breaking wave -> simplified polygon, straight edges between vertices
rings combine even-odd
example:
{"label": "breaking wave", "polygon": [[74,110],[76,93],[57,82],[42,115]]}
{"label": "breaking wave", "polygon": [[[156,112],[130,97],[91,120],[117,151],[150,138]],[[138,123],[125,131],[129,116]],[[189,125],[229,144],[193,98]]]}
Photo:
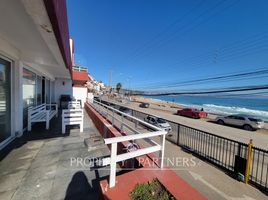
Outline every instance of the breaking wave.
{"label": "breaking wave", "polygon": [[255,116],[263,119],[268,120],[268,111],[255,110],[241,107],[234,107],[222,106],[211,104],[203,104],[203,109],[204,107],[205,111],[218,114],[243,114]]}

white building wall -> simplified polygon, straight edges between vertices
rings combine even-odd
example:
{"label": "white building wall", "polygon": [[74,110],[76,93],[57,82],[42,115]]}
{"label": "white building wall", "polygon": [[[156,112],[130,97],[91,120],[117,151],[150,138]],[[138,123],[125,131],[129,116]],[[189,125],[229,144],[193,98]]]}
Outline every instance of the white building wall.
{"label": "white building wall", "polygon": [[[43,22],[49,22],[48,16],[44,15],[35,15],[33,11],[37,10],[42,7],[43,4],[38,7],[32,6],[31,8],[30,3],[14,3],[17,1],[10,1],[6,0],[4,4],[8,3],[8,8],[12,11],[10,16],[12,16],[10,24],[6,15],[10,12],[6,12],[1,16],[5,23],[1,24],[0,39],[0,56],[11,62],[11,133],[9,138],[0,143],[0,150],[13,140],[17,136],[21,136],[23,133],[23,67],[28,67],[32,69],[32,71],[53,81],[56,74],[61,77],[69,77],[69,70],[64,67],[64,62],[61,56],[56,40],[53,35],[43,31],[40,25],[37,21],[39,19]],[[59,96],[62,94],[68,94],[72,96],[72,83],[71,79],[62,79],[55,81],[55,85],[51,84],[51,98],[58,102]],[[23,31],[16,31],[19,30],[23,30],[18,26],[13,26],[17,24],[21,24],[25,25]],[[25,9],[28,4],[28,9],[25,13]],[[51,66],[56,66],[55,68],[49,67]],[[23,40],[24,37],[27,40]],[[63,85],[63,81],[66,83]]]}
{"label": "white building wall", "polygon": [[55,102],[59,104],[59,100],[61,95],[70,95],[71,97],[73,96],[72,85],[72,81],[71,79],[67,79],[57,78],[55,79],[54,88],[54,92]]}
{"label": "white building wall", "polygon": [[87,95],[87,88],[81,87],[74,87],[72,88],[73,92],[73,97],[77,100],[81,100],[82,106],[83,108],[84,106],[85,101],[86,103]]}
{"label": "white building wall", "polygon": [[93,93],[88,93],[88,94],[87,98],[89,102],[93,103],[94,95]]}

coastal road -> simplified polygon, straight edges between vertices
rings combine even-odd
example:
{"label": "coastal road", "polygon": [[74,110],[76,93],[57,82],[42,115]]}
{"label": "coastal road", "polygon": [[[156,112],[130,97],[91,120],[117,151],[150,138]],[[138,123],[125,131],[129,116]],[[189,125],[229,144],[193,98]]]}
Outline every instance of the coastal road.
{"label": "coastal road", "polygon": [[176,115],[175,116],[172,112],[168,112],[164,110],[151,108],[141,108],[139,107],[139,103],[133,102],[131,102],[121,103],[109,100],[106,98],[102,99],[105,101],[109,101],[112,103],[120,105],[128,108],[142,112],[153,115],[156,115],[165,119],[172,122],[177,123],[197,129],[230,139],[244,143],[248,143],[250,139],[253,139],[253,146],[268,150],[268,134],[266,130],[258,131],[246,131],[241,129],[228,126],[220,125],[214,123],[201,120],[198,120],[180,116]]}
{"label": "coastal road", "polygon": [[[185,152],[178,146],[166,140],[165,161],[165,165],[173,169],[179,176],[183,178],[192,186],[210,199],[220,199],[218,200],[231,199],[243,200],[252,199],[266,199],[267,197],[261,192],[255,188],[251,186],[247,186],[237,181],[211,165],[195,157],[190,153]],[[177,160],[175,159],[192,160],[197,164],[192,166],[177,164],[167,161]],[[116,114],[114,116],[117,120],[114,121],[116,126],[119,127],[121,126],[120,120],[122,119],[120,115]],[[135,123],[127,118],[123,118],[125,123],[129,126],[133,128],[135,127]],[[139,126],[135,128],[138,132],[144,133],[148,132],[147,127]],[[113,112],[109,111],[110,116],[106,115],[106,110],[102,109],[104,116],[108,117],[109,120],[112,121],[111,116]],[[138,143],[144,146],[151,146],[145,141],[139,139]],[[227,151],[224,150],[225,156],[234,154],[230,150],[232,149],[226,149]],[[136,134],[126,127],[123,130],[129,134]],[[158,137],[154,137],[153,140],[159,143],[161,139]],[[224,147],[214,146],[215,149],[224,149]],[[196,142],[203,142],[197,138],[194,138]],[[264,164],[267,166],[267,163]]]}

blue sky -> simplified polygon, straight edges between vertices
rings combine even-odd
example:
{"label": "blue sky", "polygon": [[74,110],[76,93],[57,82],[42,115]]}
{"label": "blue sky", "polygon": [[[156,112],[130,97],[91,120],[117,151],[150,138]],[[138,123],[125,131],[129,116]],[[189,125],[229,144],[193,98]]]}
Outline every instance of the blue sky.
{"label": "blue sky", "polygon": [[148,89],[175,90],[229,87],[245,85],[266,84],[268,80],[266,76],[256,79],[240,80],[224,82],[215,81],[204,84],[190,85],[176,88],[166,87],[166,83],[172,83],[239,72],[250,71],[262,68],[268,69],[268,22],[268,0],[194,0],[113,0],[67,0],[69,27],[70,35],[75,41],[75,62],[88,68],[90,73],[97,79],[109,84],[109,73],[111,69],[113,76],[113,85],[120,81],[125,88]]}

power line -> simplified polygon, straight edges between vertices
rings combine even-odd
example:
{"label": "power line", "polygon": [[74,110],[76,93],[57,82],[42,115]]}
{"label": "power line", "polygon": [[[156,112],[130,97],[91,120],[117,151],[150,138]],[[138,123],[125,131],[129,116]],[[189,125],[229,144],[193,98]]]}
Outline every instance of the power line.
{"label": "power line", "polygon": [[201,7],[204,2],[204,0],[201,0],[201,1],[187,12],[181,17],[176,20],[172,23],[167,26],[167,27],[157,34],[149,41],[148,41],[145,43],[140,47],[135,50],[133,54],[135,55],[132,57],[136,57],[140,52],[148,47],[151,47],[149,46],[155,43],[153,42],[158,42],[158,39],[162,37],[164,35],[175,26],[181,22],[189,15],[195,10],[200,7]]}
{"label": "power line", "polygon": [[262,76],[266,74],[268,74],[268,69],[264,69],[260,70],[240,73],[236,73],[225,75],[216,76],[212,77],[197,79],[177,82],[162,83],[164,82],[157,84],[149,84],[141,86],[140,88],[144,88],[157,87],[158,89],[164,87],[175,87],[188,85],[193,84],[198,84],[206,82],[216,81],[218,82],[224,80],[224,81],[229,80],[229,81],[233,79],[234,80],[236,80],[238,78],[248,78],[252,76]]}
{"label": "power line", "polygon": [[[199,17],[201,20],[202,21],[196,24],[195,23],[194,21],[193,23],[191,22],[187,23],[183,28],[181,34],[183,36],[188,35],[186,34],[190,32],[202,24],[205,23],[210,20],[213,19],[214,16],[228,9],[233,6],[240,1],[238,0],[232,4],[225,7],[221,9],[216,13],[213,14],[202,20],[202,16],[208,14],[210,9],[209,9],[200,15],[199,16],[196,21],[199,21]],[[175,32],[168,38],[159,41],[157,45],[153,48],[151,48],[151,51],[149,51],[143,55],[143,57],[147,55],[148,56],[154,48],[162,46],[167,43],[174,39],[175,38],[179,36],[175,34],[177,33]],[[213,8],[214,9],[223,3],[225,2],[223,1],[222,1],[211,9],[213,12]]]}
{"label": "power line", "polygon": [[[176,66],[176,64],[184,64],[184,63],[188,65],[198,65],[200,68],[200,65],[209,63],[213,63],[215,52],[217,52],[217,60],[224,58],[226,60],[220,60],[220,62],[229,61],[231,57],[232,58],[239,57],[241,56],[241,49],[245,55],[248,55],[244,53],[249,53],[250,50],[252,54],[253,52],[254,54],[254,50],[258,50],[261,44],[261,48],[262,47],[267,45],[268,39],[267,35],[268,31],[266,31],[262,32],[262,33],[248,37],[242,40],[237,41],[227,45],[220,47],[215,50],[196,56],[193,56],[185,59],[181,61],[178,61],[172,64],[167,66],[167,67]],[[239,51],[240,49],[240,52],[236,52]],[[229,55],[229,60],[228,58]]]}
{"label": "power line", "polygon": [[236,92],[251,91],[255,91],[268,89],[268,85],[260,85],[256,86],[251,86],[237,87],[233,87],[222,89],[206,91],[192,92],[191,91],[187,92],[164,92],[152,93],[148,92],[140,91],[133,92],[133,95],[153,96],[159,96],[176,95],[190,95],[211,94],[228,93]]}
{"label": "power line", "polygon": [[[169,41],[175,37],[179,36],[175,34],[178,34],[176,33],[183,30],[187,30],[187,27],[189,32],[191,30],[192,30],[201,24],[206,22],[217,14],[233,6],[240,1],[238,0],[234,2],[234,3],[223,8],[219,10],[220,12],[215,13],[201,21],[201,23],[195,24],[194,23],[199,20],[203,18],[201,17],[208,15],[206,14],[211,14],[211,10],[212,12],[215,10],[226,2],[228,0],[222,0],[218,2],[214,5],[200,14],[191,21],[186,23],[186,25],[184,25],[175,30],[170,36],[162,39],[163,40],[158,40],[156,44],[150,45],[147,49],[152,50],[153,46],[155,48],[154,46],[165,44]],[[137,55],[133,58],[137,59]],[[188,27],[191,27],[190,30]],[[146,54],[145,55],[143,54],[142,56],[145,56]],[[195,26],[192,26],[193,25]],[[148,55],[148,52],[147,53]]]}

